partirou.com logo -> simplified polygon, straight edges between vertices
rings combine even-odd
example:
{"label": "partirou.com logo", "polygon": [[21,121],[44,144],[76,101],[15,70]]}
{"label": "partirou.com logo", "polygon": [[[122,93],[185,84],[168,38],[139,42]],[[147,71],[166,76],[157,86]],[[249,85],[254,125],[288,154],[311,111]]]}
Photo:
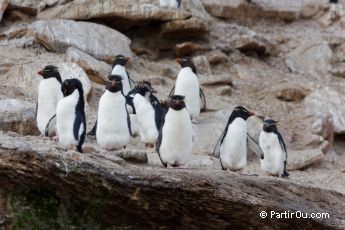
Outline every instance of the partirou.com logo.
{"label": "partirou.com logo", "polygon": [[287,211],[282,212],[270,211],[261,211],[260,213],[260,217],[264,219],[265,218],[287,219],[291,219],[295,218],[300,219],[298,218],[305,219],[309,219],[307,218],[316,219],[325,219],[330,218],[329,213],[308,213],[300,211],[293,211],[295,212]]}

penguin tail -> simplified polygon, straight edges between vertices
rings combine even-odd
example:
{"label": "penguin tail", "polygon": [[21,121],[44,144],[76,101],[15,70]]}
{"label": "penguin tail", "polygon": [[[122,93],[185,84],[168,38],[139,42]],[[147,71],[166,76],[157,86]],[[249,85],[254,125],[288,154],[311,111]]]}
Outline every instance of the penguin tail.
{"label": "penguin tail", "polygon": [[88,132],[87,135],[90,136],[95,136],[96,135],[97,125],[97,120],[96,122],[92,129],[90,129],[92,130]]}
{"label": "penguin tail", "polygon": [[82,146],[78,145],[76,147],[78,152],[83,153],[82,148]]}

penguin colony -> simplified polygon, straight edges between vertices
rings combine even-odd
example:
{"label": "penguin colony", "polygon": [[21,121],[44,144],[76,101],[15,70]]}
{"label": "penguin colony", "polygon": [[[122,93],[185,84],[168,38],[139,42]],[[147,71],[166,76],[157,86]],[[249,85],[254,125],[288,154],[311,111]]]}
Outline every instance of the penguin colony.
{"label": "penguin colony", "polygon": [[[109,75],[104,94],[100,97],[96,123],[87,135],[90,137],[95,136],[97,143],[104,149],[109,151],[125,149],[133,135],[139,134],[141,141],[149,148],[155,148],[164,167],[176,167],[188,163],[192,154],[194,136],[193,123],[197,124],[197,120],[201,111],[206,109],[206,101],[205,96],[199,84],[196,67],[189,57],[176,60],[181,66],[174,86],[169,95],[167,103],[161,103],[153,93],[157,93],[148,81],[133,82],[125,68],[129,58],[119,54],[114,60],[111,74]],[[82,82],[74,78],[62,81],[57,67],[48,64],[45,68],[37,73],[43,77],[38,88],[38,97],[36,109],[36,115],[37,127],[43,136],[52,137],[56,136],[60,145],[70,149],[75,149],[80,152],[86,136],[86,118],[84,109],[85,105]],[[216,144],[214,152],[219,152],[221,166],[223,170],[238,171],[243,169],[247,163],[247,142],[254,144],[260,157],[261,169],[266,174],[285,177],[289,176],[287,169],[287,150],[282,136],[278,130],[276,120],[266,118],[257,144],[248,134],[246,120],[255,114],[242,106],[238,106],[232,111],[224,130]],[[181,1],[171,0],[160,0],[160,7],[179,8]]]}

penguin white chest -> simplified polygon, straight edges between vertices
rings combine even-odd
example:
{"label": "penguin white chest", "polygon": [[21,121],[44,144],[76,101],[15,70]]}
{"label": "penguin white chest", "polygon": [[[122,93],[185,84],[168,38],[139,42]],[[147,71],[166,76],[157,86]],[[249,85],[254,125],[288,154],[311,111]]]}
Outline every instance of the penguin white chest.
{"label": "penguin white chest", "polygon": [[220,147],[220,156],[221,162],[224,168],[229,170],[236,171],[242,169],[247,163],[247,125],[245,120],[241,118],[235,118],[229,126],[226,134]]}
{"label": "penguin white chest", "polygon": [[50,79],[45,79],[41,80],[38,89],[38,100],[37,115],[36,119],[38,128],[42,135],[43,134],[45,133],[45,129],[49,120],[56,114],[56,107],[58,102],[63,96],[62,92],[61,91],[61,85],[59,81],[55,78],[48,78]]}
{"label": "penguin white chest", "polygon": [[196,75],[189,66],[181,69],[178,75],[175,86],[175,90],[174,94],[177,95],[181,95],[185,96],[185,101],[186,107],[192,118],[196,118],[199,116],[200,112],[200,87],[198,79]]}
{"label": "penguin white chest", "polygon": [[172,165],[179,165],[184,164],[188,162],[192,154],[193,140],[193,132],[192,125],[188,111],[185,109],[178,111],[171,109],[170,108],[167,114],[166,113],[165,122],[161,132],[162,137],[161,144],[159,149],[159,153],[161,158],[163,162]]}
{"label": "penguin white chest", "polygon": [[137,116],[139,123],[139,131],[141,139],[143,143],[150,143],[154,144],[157,141],[158,133],[157,127],[155,121],[155,111],[148,99],[139,94],[136,94],[133,101],[136,111]]}
{"label": "penguin white chest", "polygon": [[178,4],[177,0],[160,0],[160,7],[164,7],[175,8],[177,9],[178,8]]}
{"label": "penguin white chest", "polygon": [[128,124],[126,107],[125,103],[126,103],[124,96],[120,92],[112,93],[107,90],[102,96],[100,100],[99,105],[97,123],[96,138],[99,145],[103,148],[110,150],[116,150],[121,148],[127,145],[130,140],[130,136]]}
{"label": "penguin white chest", "polygon": [[125,95],[129,94],[128,93],[131,89],[128,75],[127,74],[125,67],[121,65],[115,65],[111,73],[113,75],[118,75],[122,77],[123,78],[122,82],[123,86],[123,94]]}
{"label": "penguin white chest", "polygon": [[72,148],[73,146],[77,145],[78,141],[78,140],[75,139],[73,131],[75,119],[76,119],[76,108],[79,98],[79,93],[76,89],[72,94],[63,98],[58,102],[57,109],[56,117],[57,119],[57,130],[59,139],[59,143],[63,145],[64,146]]}
{"label": "penguin white chest", "polygon": [[265,158],[260,161],[261,165],[261,169],[268,174],[278,176],[283,174],[284,166],[284,162],[286,159],[286,154],[282,148],[281,147],[277,134],[276,134],[272,132],[270,133],[263,131],[260,134],[259,140],[259,144],[261,148],[264,153],[264,157]]}

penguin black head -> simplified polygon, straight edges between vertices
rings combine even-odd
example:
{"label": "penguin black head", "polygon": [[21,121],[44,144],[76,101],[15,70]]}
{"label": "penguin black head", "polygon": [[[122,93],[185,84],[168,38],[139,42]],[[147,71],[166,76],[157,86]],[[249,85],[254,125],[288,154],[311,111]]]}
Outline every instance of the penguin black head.
{"label": "penguin black head", "polygon": [[141,82],[137,82],[136,86],[134,87],[133,92],[134,94],[138,94],[137,93],[145,97],[147,93],[157,93],[157,91],[156,90],[152,88],[151,83],[147,81],[139,81]]}
{"label": "penguin black head", "polygon": [[61,90],[64,96],[65,97],[71,95],[76,89],[80,92],[78,93],[82,96],[79,98],[83,99],[83,92],[82,83],[77,79],[73,78],[71,79],[67,79],[62,83]]}
{"label": "penguin black head", "polygon": [[196,68],[190,57],[185,57],[183,58],[175,60],[180,64],[182,68],[190,67],[195,74],[196,74]]}
{"label": "penguin black head", "polygon": [[61,77],[57,67],[52,65],[48,65],[46,66],[45,66],[43,70],[39,71],[38,74],[42,76],[45,79],[51,78],[53,77],[57,79],[61,84],[62,82]]}
{"label": "penguin black head", "polygon": [[173,95],[169,100],[167,104],[169,108],[176,110],[183,110],[181,109],[185,108],[185,104],[184,100],[185,96],[179,95]]}
{"label": "penguin black head", "polygon": [[129,58],[122,55],[117,55],[115,58],[115,59],[112,66],[114,68],[115,65],[118,65],[125,66],[129,59]]}
{"label": "penguin black head", "polygon": [[256,114],[254,113],[249,111],[245,108],[242,106],[236,106],[232,113],[230,117],[231,118],[236,119],[234,118],[240,117],[244,119],[245,120],[246,120],[251,116]]}
{"label": "penguin black head", "polygon": [[263,130],[266,132],[270,133],[272,132],[277,133],[278,129],[277,131],[277,125],[275,125],[279,122],[272,119],[267,119],[265,120],[264,121]]}
{"label": "penguin black head", "polygon": [[122,91],[123,87],[122,80],[123,80],[121,76],[117,75],[110,75],[108,78],[107,84],[106,85],[106,89],[111,92],[115,93],[116,92]]}
{"label": "penguin black head", "polygon": [[334,4],[338,3],[338,0],[331,0],[328,2],[332,3],[336,3]]}

